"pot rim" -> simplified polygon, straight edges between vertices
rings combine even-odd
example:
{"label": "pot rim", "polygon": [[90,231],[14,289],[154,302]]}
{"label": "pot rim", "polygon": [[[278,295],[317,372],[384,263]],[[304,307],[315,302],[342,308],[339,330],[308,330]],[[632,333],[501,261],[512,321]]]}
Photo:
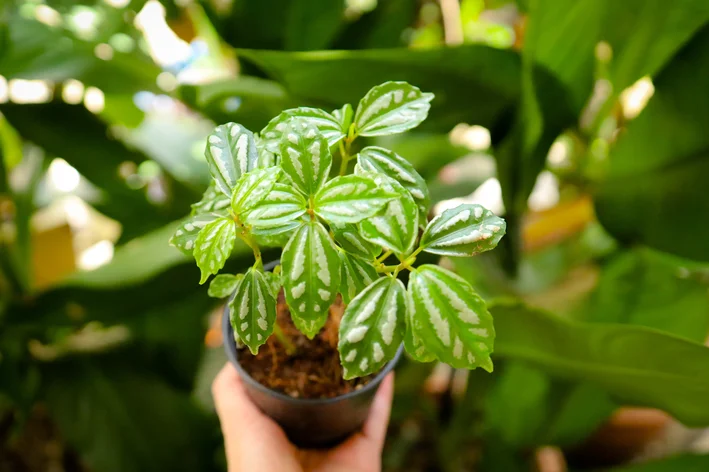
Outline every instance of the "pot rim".
{"label": "pot rim", "polygon": [[[283,393],[269,388],[252,378],[239,363],[235,339],[229,316],[229,303],[224,308],[222,319],[222,328],[224,345],[227,356],[232,364],[234,365],[242,379],[254,388],[264,393],[288,402],[305,405],[328,404],[335,403],[362,395],[364,393],[377,388],[386,375],[390,373],[394,368],[403,354],[404,347],[403,342],[399,347],[394,357],[377,373],[373,379],[361,388],[336,397],[319,399],[317,398],[295,398]],[[266,265],[271,269],[277,265],[278,261]]]}

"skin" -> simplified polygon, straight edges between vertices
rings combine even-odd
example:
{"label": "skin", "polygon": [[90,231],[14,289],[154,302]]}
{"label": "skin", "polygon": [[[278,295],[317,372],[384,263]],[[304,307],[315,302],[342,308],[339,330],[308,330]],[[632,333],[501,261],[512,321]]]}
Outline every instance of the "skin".
{"label": "skin", "polygon": [[228,363],[216,377],[211,387],[224,438],[228,472],[255,471],[303,472],[376,472],[381,470],[381,455],[389,419],[393,394],[393,374],[389,374],[381,384],[373,402],[369,416],[361,432],[356,433],[342,444],[330,450],[300,450],[289,442],[281,428],[272,420],[261,412],[249,399],[237,371]]}

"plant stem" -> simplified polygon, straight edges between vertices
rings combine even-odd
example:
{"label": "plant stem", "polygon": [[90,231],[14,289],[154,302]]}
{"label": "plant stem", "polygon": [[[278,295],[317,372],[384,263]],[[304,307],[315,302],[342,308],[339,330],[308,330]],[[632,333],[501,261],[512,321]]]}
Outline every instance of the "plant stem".
{"label": "plant stem", "polygon": [[348,163],[350,158],[348,154],[349,142],[347,144],[347,150],[343,141],[340,141],[339,146],[340,153],[341,157],[341,163],[339,173],[340,176],[344,176],[347,172]]}
{"label": "plant stem", "polygon": [[283,331],[276,321],[273,333],[281,344],[284,346],[287,355],[292,356],[297,350],[297,348]]}
{"label": "plant stem", "polygon": [[387,259],[393,252],[394,251],[388,250],[378,258],[376,260],[377,263],[381,263]]}

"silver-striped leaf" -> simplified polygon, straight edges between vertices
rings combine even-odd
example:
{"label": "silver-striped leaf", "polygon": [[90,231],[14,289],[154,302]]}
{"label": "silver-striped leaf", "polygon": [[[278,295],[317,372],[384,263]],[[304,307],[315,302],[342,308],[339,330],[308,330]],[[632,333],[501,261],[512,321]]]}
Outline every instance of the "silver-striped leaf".
{"label": "silver-striped leaf", "polygon": [[[390,192],[398,193],[398,197],[390,201],[378,214],[359,223],[359,231],[362,237],[370,242],[391,250],[398,255],[406,255],[411,251],[418,235],[419,217],[418,206],[409,192],[397,182],[382,174],[369,173],[364,174],[374,180],[378,186]],[[358,165],[355,172],[362,172]]]}
{"label": "silver-striped leaf", "polygon": [[365,376],[378,371],[393,357],[402,341],[404,330],[404,321],[406,309],[406,291],[402,282],[393,277],[386,276],[378,279],[367,287],[351,301],[344,313],[340,324],[338,349],[345,379],[349,379]]}
{"label": "silver-striped leaf", "polygon": [[366,177],[354,175],[337,176],[326,183],[314,197],[314,210],[316,214],[329,223],[356,223],[377,213],[390,201],[399,195],[379,186],[372,180]]}
{"label": "silver-striped leaf", "polygon": [[195,241],[195,246],[193,252],[194,257],[201,272],[200,284],[203,284],[211,274],[215,274],[223,267],[225,262],[230,255],[232,251],[236,237],[236,226],[234,221],[229,218],[219,218],[207,224],[199,233]]}
{"label": "silver-striped leaf", "polygon": [[[264,275],[274,297],[277,298],[282,287],[282,275],[280,271],[276,272],[274,268],[274,271],[268,272],[264,272]],[[277,267],[280,268],[280,266]]]}
{"label": "silver-striped leaf", "polygon": [[192,216],[200,214],[213,213],[224,213],[225,217],[230,205],[230,198],[225,195],[218,190],[215,182],[212,179],[212,181],[204,193],[200,201],[191,205],[191,214]]}
{"label": "silver-striped leaf", "polygon": [[315,336],[326,322],[330,307],[334,301],[340,286],[340,260],[338,251],[327,231],[320,222],[312,220],[303,224],[293,235],[284,248],[281,259],[283,270],[283,283],[287,303],[290,309],[293,322],[298,329],[311,339]]}
{"label": "silver-striped leaf", "polygon": [[349,304],[360,292],[378,278],[378,273],[371,263],[357,256],[348,253],[344,251],[340,251],[341,265],[341,278],[340,293],[345,304]]}
{"label": "silver-striped leaf", "polygon": [[218,218],[226,216],[227,215],[219,215],[211,213],[203,213],[189,217],[182,222],[169,241],[168,243],[187,255],[192,255],[194,250],[196,240],[199,233],[205,226]]}
{"label": "silver-striped leaf", "polygon": [[257,354],[260,346],[264,344],[273,331],[276,318],[276,298],[273,294],[267,278],[263,272],[250,268],[239,282],[234,297],[230,303],[230,320],[235,333],[241,341],[248,347],[252,354]]}
{"label": "silver-striped leaf", "polygon": [[257,135],[254,135],[256,143],[257,148],[258,156],[256,167],[259,168],[264,168],[273,166],[279,163],[277,156],[271,151],[267,148],[264,139]]}
{"label": "silver-striped leaf", "polygon": [[231,274],[218,274],[210,283],[208,290],[208,296],[215,298],[225,298],[231,295],[236,289],[240,281],[243,277],[243,274],[239,274],[235,275]]}
{"label": "silver-striped leaf", "polygon": [[306,195],[310,196],[315,195],[328,178],[332,162],[332,158],[327,141],[313,125],[301,120],[294,119],[286,126],[280,143],[281,165],[285,173],[287,173],[295,185]]}
{"label": "silver-striped leaf", "polygon": [[307,203],[302,194],[298,192],[291,186],[279,183],[275,183],[270,193],[251,209],[245,216],[246,223],[260,229],[281,227],[296,220],[307,211]]}
{"label": "silver-striped leaf", "polygon": [[423,93],[416,87],[404,82],[388,82],[371,88],[360,101],[356,111],[354,120],[357,136],[376,136],[398,134],[414,128],[426,119],[430,106],[430,102],[435,96],[430,93]]}
{"label": "silver-striped leaf", "polygon": [[421,341],[425,349],[439,360],[457,368],[471,368],[481,367],[490,373],[493,368],[491,357],[495,335],[492,318],[483,300],[464,279],[447,270],[435,265],[423,265],[410,274],[408,289],[412,299],[413,323],[410,323],[415,338]]}
{"label": "silver-striped leaf", "polygon": [[337,109],[332,112],[332,116],[337,120],[340,125],[341,131],[346,135],[348,134],[350,126],[352,123],[354,112],[352,107],[350,104],[346,104],[339,109]]}
{"label": "silver-striped leaf", "polygon": [[280,144],[284,132],[293,119],[299,119],[307,123],[316,127],[327,141],[329,146],[332,146],[345,137],[346,130],[343,131],[341,122],[333,115],[323,110],[314,108],[304,107],[300,107],[284,111],[270,121],[260,134],[262,140],[266,149],[274,153],[278,153],[280,149]]}
{"label": "silver-striped leaf", "polygon": [[280,175],[281,171],[280,167],[271,167],[263,169],[255,169],[243,175],[237,183],[234,189],[231,201],[232,210],[238,215],[240,215],[247,212],[260,203],[271,191],[275,185]]}
{"label": "silver-striped leaf", "polygon": [[348,253],[370,260],[375,258],[381,254],[382,248],[380,245],[374,244],[366,240],[360,235],[358,226],[354,224],[338,224],[334,223],[329,225],[334,234],[336,242]]}
{"label": "silver-striped leaf", "polygon": [[404,343],[405,349],[408,355],[417,362],[426,363],[434,361],[437,357],[427,350],[416,333],[420,330],[420,327],[415,326],[416,321],[415,316],[415,309],[409,292],[407,292],[407,308],[405,320],[406,322],[406,329],[404,337]]}
{"label": "silver-striped leaf", "polygon": [[227,196],[231,196],[233,189],[240,177],[257,166],[258,154],[253,133],[237,123],[227,123],[216,127],[207,139],[205,155],[211,174],[219,190]]}
{"label": "silver-striped leaf", "polygon": [[296,229],[300,227],[305,220],[301,217],[278,226],[266,228],[252,227],[251,232],[252,235],[260,247],[284,247],[294,233]]}
{"label": "silver-striped leaf", "polygon": [[419,245],[427,252],[440,255],[455,256],[472,256],[493,249],[498,243],[506,231],[506,222],[492,212],[477,204],[462,204],[454,208],[446,210],[430,222],[425,229]]}
{"label": "silver-striped leaf", "polygon": [[420,214],[427,215],[430,202],[430,195],[426,182],[409,161],[390,150],[384,148],[373,146],[368,146],[360,151],[357,158],[357,163],[363,171],[381,173],[395,180],[408,190],[418,205]]}

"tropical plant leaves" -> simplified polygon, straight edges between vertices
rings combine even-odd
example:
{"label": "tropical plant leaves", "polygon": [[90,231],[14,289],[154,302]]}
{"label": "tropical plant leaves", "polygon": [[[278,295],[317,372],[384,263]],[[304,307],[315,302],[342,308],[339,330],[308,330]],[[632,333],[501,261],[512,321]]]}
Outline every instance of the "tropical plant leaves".
{"label": "tropical plant leaves", "polygon": [[414,316],[416,312],[413,306],[413,301],[409,292],[407,292],[407,303],[409,304],[405,315],[406,328],[404,336],[404,345],[406,351],[415,361],[425,363],[434,361],[437,357],[427,350],[422,341],[416,333],[420,331],[420,327],[415,325],[417,321]]}
{"label": "tropical plant leaves", "polygon": [[195,246],[193,252],[194,257],[201,272],[200,284],[203,284],[211,274],[215,274],[223,267],[233,248],[236,237],[236,226],[234,221],[228,218],[219,218],[207,224],[199,233],[195,241]]}
{"label": "tropical plant leaves", "polygon": [[270,227],[266,228],[252,227],[251,233],[259,246],[266,247],[284,247],[297,228],[299,228],[306,221],[302,218],[298,218],[298,219],[287,222],[279,226]]}
{"label": "tropical plant leaves", "polygon": [[224,217],[230,204],[230,198],[219,191],[214,180],[212,181],[204,193],[202,199],[198,202],[191,205],[191,216],[202,214],[215,213],[224,213]]}
{"label": "tropical plant leaves", "polygon": [[298,188],[308,196],[316,194],[328,177],[332,163],[332,159],[327,141],[313,124],[300,120],[291,120],[285,127],[280,143],[281,165],[284,171]]}
{"label": "tropical plant leaves", "polygon": [[490,357],[495,336],[492,318],[483,300],[464,279],[449,271],[440,267],[426,264],[411,273],[408,288],[412,298],[413,321],[410,325],[416,338],[420,340],[426,350],[435,355],[439,360],[457,368],[472,368],[481,367],[490,373],[493,367]]}
{"label": "tropical plant leaves", "polygon": [[340,324],[338,349],[343,370],[343,378],[348,379],[364,376],[378,371],[394,356],[402,340],[404,329],[404,320],[406,309],[406,291],[402,282],[393,277],[381,277],[354,298],[345,311]]}
{"label": "tropical plant leaves", "polygon": [[239,215],[248,211],[261,202],[272,190],[280,176],[281,170],[279,167],[270,167],[263,169],[256,169],[245,174],[240,178],[233,191],[231,201],[231,205],[234,212]]}
{"label": "tropical plant leaves", "polygon": [[427,215],[430,202],[430,196],[426,182],[416,170],[410,162],[392,151],[381,147],[373,146],[368,146],[360,151],[357,158],[357,162],[362,170],[369,172],[374,172],[383,174],[398,182],[411,193],[419,208],[420,214]]}
{"label": "tropical plant leaves", "polygon": [[420,246],[427,252],[435,254],[451,256],[472,256],[495,248],[506,231],[506,222],[478,204],[463,204],[445,211],[430,222],[421,237]]}
{"label": "tropical plant leaves", "polygon": [[341,260],[341,280],[340,293],[345,304],[349,304],[353,298],[378,278],[377,270],[368,262],[357,256],[349,254],[343,250],[339,252]]}
{"label": "tropical plant leaves", "polygon": [[380,188],[384,189],[388,192],[397,193],[398,197],[390,201],[382,212],[359,223],[360,235],[368,241],[391,250],[400,255],[407,254],[412,249],[418,234],[418,208],[413,198],[407,190],[397,182],[381,174],[365,173],[357,166],[354,171],[372,178]]}
{"label": "tropical plant leaves", "polygon": [[274,153],[278,153],[283,135],[293,119],[297,119],[302,121],[317,128],[321,135],[327,140],[328,146],[332,146],[338,142],[346,136],[346,130],[343,126],[342,122],[335,116],[320,109],[305,107],[297,108],[286,110],[271,120],[263,130],[260,135],[266,149]]}
{"label": "tropical plant leaves", "polygon": [[249,224],[261,229],[270,228],[278,228],[283,227],[294,221],[306,212],[307,207],[307,203],[303,196],[291,186],[280,183],[275,183],[268,195],[252,208],[245,216],[245,221]]}
{"label": "tropical plant leaves", "polygon": [[396,193],[390,192],[379,186],[370,178],[354,175],[336,177],[325,184],[315,196],[314,201],[314,210],[316,214],[328,222],[339,223],[356,223],[365,218],[369,218],[379,212],[386,203],[397,197]]}
{"label": "tropical plant leaves", "polygon": [[382,251],[382,246],[371,243],[363,238],[360,234],[357,225],[353,224],[338,224],[334,223],[329,226],[334,234],[336,242],[348,253],[359,256],[365,259],[372,259],[380,255]]}
{"label": "tropical plant leaves", "polygon": [[348,103],[340,108],[333,111],[332,115],[338,122],[343,133],[347,134],[352,123],[354,112],[352,106]]}
{"label": "tropical plant leaves", "polygon": [[316,221],[311,220],[301,225],[288,242],[283,251],[281,261],[283,269],[283,282],[286,300],[291,312],[291,316],[296,327],[307,336],[312,339],[326,322],[330,307],[335,300],[340,284],[340,260],[337,249],[323,225]]}
{"label": "tropical plant leaves", "polygon": [[259,347],[264,344],[273,331],[276,317],[276,298],[273,293],[272,282],[262,271],[250,268],[239,282],[236,288],[235,296],[230,303],[230,320],[235,333],[254,355],[258,353]]}
{"label": "tropical plant leaves", "polygon": [[231,196],[233,189],[240,177],[256,167],[258,153],[253,133],[237,123],[227,123],[216,127],[214,131],[207,139],[205,155],[211,174],[219,190],[227,196]]}
{"label": "tropical plant leaves", "polygon": [[364,136],[377,136],[401,133],[416,127],[427,118],[430,102],[435,96],[430,93],[423,93],[416,87],[404,82],[388,82],[371,88],[359,102],[354,119],[357,135]]}
{"label": "tropical plant leaves", "polygon": [[243,274],[239,274],[235,275],[231,274],[218,274],[210,283],[208,290],[208,296],[215,298],[225,298],[231,295],[235,291],[243,276]]}
{"label": "tropical plant leaves", "polygon": [[199,233],[205,226],[220,216],[207,213],[189,217],[178,226],[168,243],[188,255],[192,255],[195,247],[195,241]]}

